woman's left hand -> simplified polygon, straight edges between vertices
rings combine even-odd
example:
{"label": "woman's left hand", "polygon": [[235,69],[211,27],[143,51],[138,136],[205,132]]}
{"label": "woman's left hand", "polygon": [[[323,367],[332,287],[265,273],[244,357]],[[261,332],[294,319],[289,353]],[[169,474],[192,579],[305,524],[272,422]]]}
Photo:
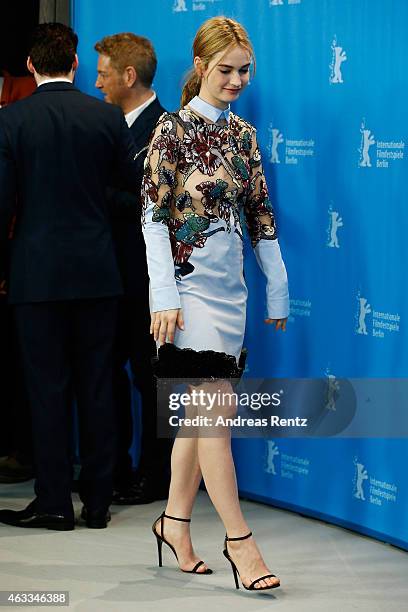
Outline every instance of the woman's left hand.
{"label": "woman's left hand", "polygon": [[277,330],[281,329],[282,331],[286,331],[286,328],[287,318],[282,318],[284,319],[265,319],[265,323],[268,324],[275,324],[275,329]]}

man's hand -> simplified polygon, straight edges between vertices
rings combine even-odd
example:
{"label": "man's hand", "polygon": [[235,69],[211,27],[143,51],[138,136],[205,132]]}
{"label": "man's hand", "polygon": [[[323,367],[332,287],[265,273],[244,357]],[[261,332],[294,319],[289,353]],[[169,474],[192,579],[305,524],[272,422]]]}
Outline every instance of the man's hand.
{"label": "man's hand", "polygon": [[6,281],[5,280],[1,280],[3,281],[0,281],[0,296],[3,295],[7,295]]}
{"label": "man's hand", "polygon": [[283,332],[287,330],[286,329],[287,318],[283,318],[285,319],[265,319],[265,323],[268,324],[275,324],[275,329],[277,330],[281,329]]}
{"label": "man's hand", "polygon": [[165,310],[151,313],[151,318],[150,333],[153,334],[155,341],[159,341],[160,345],[164,344],[167,340],[170,344],[174,342],[174,338],[176,326],[181,330],[184,330],[184,323],[181,309],[172,309],[170,310]]}

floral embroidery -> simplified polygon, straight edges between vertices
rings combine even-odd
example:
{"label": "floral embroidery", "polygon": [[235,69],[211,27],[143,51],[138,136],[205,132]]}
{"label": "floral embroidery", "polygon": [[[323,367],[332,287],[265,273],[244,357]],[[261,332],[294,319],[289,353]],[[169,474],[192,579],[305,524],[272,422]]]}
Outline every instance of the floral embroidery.
{"label": "floral embroidery", "polygon": [[153,209],[153,221],[157,221],[166,222],[170,219],[170,210],[172,198],[172,194],[170,190],[163,195],[163,197],[161,201],[161,205],[155,205]]}
{"label": "floral embroidery", "polygon": [[157,164],[156,171],[159,169],[162,162],[166,161],[172,164],[176,162],[177,158],[178,141],[174,135],[170,134],[162,134],[157,137],[153,142],[152,147],[153,150],[159,150],[159,158]]}
{"label": "floral embroidery", "polygon": [[249,161],[250,166],[251,168],[255,168],[261,165],[261,157],[259,149],[257,148],[254,153],[252,157]]}
{"label": "floral embroidery", "polygon": [[181,212],[182,212],[187,208],[194,208],[192,203],[192,199],[189,193],[188,192],[184,192],[180,194],[179,194],[176,199],[176,208]]}
{"label": "floral embroidery", "polygon": [[188,164],[195,167],[201,172],[209,176],[213,176],[222,163],[221,148],[227,141],[227,134],[221,132],[219,126],[213,125],[206,126],[202,125],[195,130],[193,129],[186,133],[181,144],[181,152]]}
{"label": "floral embroidery", "polygon": [[202,192],[203,194],[201,201],[203,204],[206,215],[211,218],[217,218],[217,216],[212,212],[222,198],[223,197],[228,186],[227,182],[217,178],[216,182],[210,181],[205,181],[197,185],[196,188],[197,190]]}
{"label": "floral embroidery", "polygon": [[195,248],[203,248],[212,235],[221,231],[231,232],[232,227],[242,240],[241,215],[243,211],[253,247],[262,239],[273,240],[277,238],[274,215],[262,169],[261,157],[253,127],[242,119],[230,112],[230,122],[226,127],[209,123],[188,109],[183,109],[176,113],[166,113],[160,119],[152,136],[145,165],[145,172],[142,189],[144,198],[144,209],[148,207],[150,202],[154,203],[152,221],[165,223],[168,227],[176,274],[179,279],[194,271],[194,267],[189,260]]}
{"label": "floral embroidery", "polygon": [[162,167],[159,171],[159,178],[158,187],[160,188],[161,185],[167,185],[172,188],[174,188],[177,186],[178,182],[175,176],[175,171],[173,170]]}
{"label": "floral embroidery", "polygon": [[[240,225],[240,218],[236,195],[238,190],[234,189],[227,192],[228,183],[218,178],[216,182],[208,181],[203,182],[197,185],[196,189],[202,192],[203,196],[201,200],[204,206],[205,214],[209,217],[211,221],[222,219],[226,222],[226,229],[228,233],[231,229],[230,224],[231,213],[233,214],[234,220],[236,225]],[[218,216],[212,211],[217,207],[218,211]]]}
{"label": "floral embroidery", "polygon": [[218,228],[212,231],[204,233],[210,226],[210,222],[208,218],[192,213],[187,213],[183,215],[183,220],[173,218],[170,222],[170,238],[172,250],[176,271],[176,278],[180,278],[190,273],[194,270],[194,266],[188,261],[193,251],[194,247],[199,248],[203,248],[208,237],[217,232],[224,231],[224,228]]}
{"label": "floral embroidery", "polygon": [[149,198],[152,202],[157,202],[158,198],[158,187],[153,181],[151,175],[151,169],[148,163],[145,167],[145,170],[142,182],[142,190],[143,194]]}

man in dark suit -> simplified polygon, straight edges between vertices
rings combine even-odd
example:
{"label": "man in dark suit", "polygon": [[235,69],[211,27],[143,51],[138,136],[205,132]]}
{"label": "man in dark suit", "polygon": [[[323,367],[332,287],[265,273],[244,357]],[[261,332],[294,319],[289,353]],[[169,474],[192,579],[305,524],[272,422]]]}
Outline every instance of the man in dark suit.
{"label": "man in dark suit", "polygon": [[[151,358],[156,353],[155,344],[150,334],[149,287],[145,245],[141,229],[141,210],[140,195],[136,196],[126,192],[123,184],[120,190],[110,190],[109,202],[113,224],[113,235],[125,292],[119,303],[119,316],[114,355],[114,393],[119,423],[119,439],[118,454],[115,472],[113,503],[122,504],[140,504],[167,498],[170,468],[171,441],[167,440],[158,440],[156,434],[156,400]],[[140,188],[142,180],[144,160],[150,135],[164,110],[151,87],[157,64],[154,48],[148,39],[131,33],[121,33],[106,37],[94,45],[98,55],[98,77],[95,85],[105,96],[105,101],[120,106],[131,131],[137,150],[137,173]],[[132,472],[132,461],[129,452],[132,442],[133,430],[130,383],[125,367],[128,361],[141,399],[142,411],[142,426],[140,459],[135,479]]]}
{"label": "man in dark suit", "polygon": [[[22,482],[33,478],[31,419],[21,368],[21,361],[17,347],[15,326],[12,309],[7,302],[7,288],[5,278],[0,278],[0,362],[2,366],[0,370],[0,456],[7,455],[0,459],[0,483],[9,483]],[[36,83],[33,75],[13,77],[0,67],[0,107],[4,107],[32,94],[36,88]],[[13,221],[9,230],[9,238],[12,239]]]}
{"label": "man in dark suit", "polygon": [[24,511],[1,510],[0,522],[17,526],[69,530],[74,528],[74,515],[71,497],[71,400],[73,393],[77,399],[82,471],[80,475],[79,491],[83,504],[82,517],[89,527],[100,528],[107,526],[112,492],[112,478],[115,455],[115,418],[112,391],[112,353],[118,302],[122,287],[113,245],[106,194],[107,185],[114,174],[129,182],[129,189],[136,189],[133,141],[120,109],[83,94],[73,86],[74,73],[78,65],[76,50],[78,39],[71,29],[61,24],[40,24],[35,32],[27,64],[39,87],[33,95],[0,111],[0,251],[5,247],[10,216],[17,197],[17,220],[12,247],[9,280],[9,301],[14,308],[33,422],[34,455],[37,479],[35,484],[36,498]]}

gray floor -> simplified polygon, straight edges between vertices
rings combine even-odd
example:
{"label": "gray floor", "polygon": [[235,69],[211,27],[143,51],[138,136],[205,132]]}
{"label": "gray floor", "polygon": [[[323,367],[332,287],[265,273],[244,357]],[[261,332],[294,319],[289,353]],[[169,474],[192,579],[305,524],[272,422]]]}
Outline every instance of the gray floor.
{"label": "gray floor", "polygon": [[[156,546],[150,528],[152,521],[162,512],[162,502],[136,507],[113,507],[112,522],[107,530],[91,530],[81,526],[69,533],[44,530],[27,530],[0,525],[0,590],[68,590],[70,594],[70,609],[82,612],[125,611],[162,612],[200,611],[216,612],[233,607],[234,612],[253,612],[274,609],[284,612],[341,612],[349,610],[384,611],[408,611],[408,553],[390,546],[333,526],[289,512],[250,502],[243,502],[244,511],[270,567],[281,578],[282,588],[264,593],[251,593],[243,590],[235,591],[231,571],[221,553],[224,530],[206,494],[200,492],[194,512],[192,529],[196,551],[211,565],[215,573],[209,576],[190,576],[177,570],[171,551],[164,551],[164,568],[157,568]],[[1,506],[21,510],[32,498],[32,482],[19,485],[0,485]],[[75,497],[76,510],[81,508]]]}

